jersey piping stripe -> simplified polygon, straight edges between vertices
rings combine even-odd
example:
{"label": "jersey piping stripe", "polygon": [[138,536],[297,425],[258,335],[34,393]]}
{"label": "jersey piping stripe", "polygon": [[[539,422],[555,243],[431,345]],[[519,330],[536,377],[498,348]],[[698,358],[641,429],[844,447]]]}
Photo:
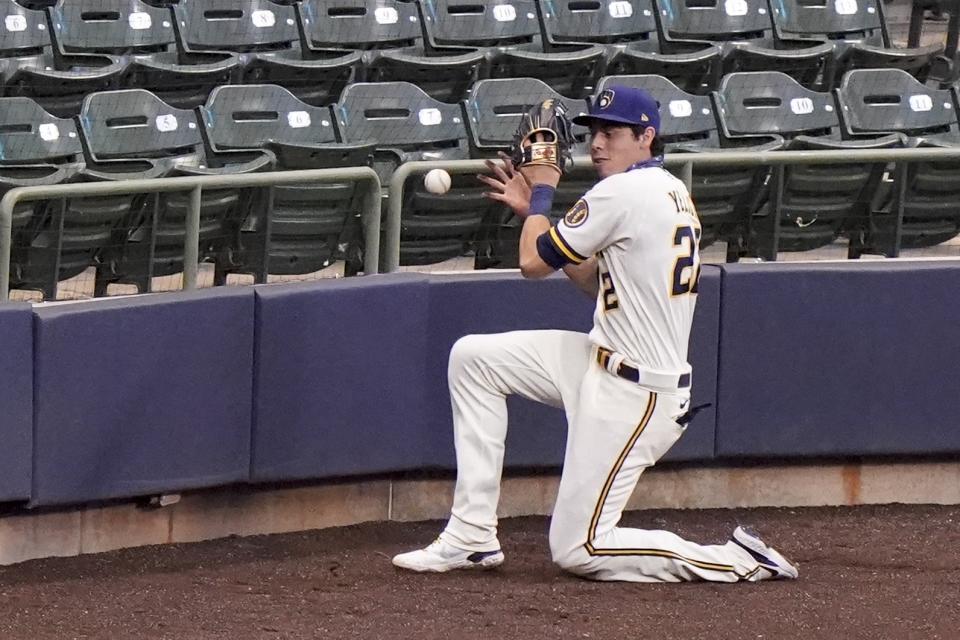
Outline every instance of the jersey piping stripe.
{"label": "jersey piping stripe", "polygon": [[586,260],[586,257],[582,256],[569,247],[569,246],[559,233],[556,227],[551,227],[549,231],[551,239],[557,248],[570,260],[575,264],[579,264]]}
{"label": "jersey piping stripe", "polygon": [[[703,569],[736,573],[735,567],[730,565],[701,561],[685,557],[672,551],[660,549],[645,549],[623,548],[604,549],[595,547],[592,543],[596,536],[596,531],[602,511],[616,477],[621,470],[629,454],[647,426],[654,412],[657,401],[657,394],[651,392],[647,407],[641,420],[622,451],[608,476],[593,514],[588,532],[587,542],[583,545],[590,556],[654,556],[671,558]],[[745,579],[755,574],[759,567],[745,576],[737,574],[741,579]]]}

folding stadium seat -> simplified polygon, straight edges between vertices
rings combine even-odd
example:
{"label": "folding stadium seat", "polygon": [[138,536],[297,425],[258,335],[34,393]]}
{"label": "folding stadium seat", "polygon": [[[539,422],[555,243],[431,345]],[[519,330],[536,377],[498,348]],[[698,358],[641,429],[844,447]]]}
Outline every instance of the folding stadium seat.
{"label": "folding stadium seat", "polygon": [[364,66],[369,66],[375,58],[377,50],[411,47],[422,40],[422,30],[416,5],[411,2],[395,0],[304,0],[297,6],[303,30],[305,45],[311,50],[320,53],[328,51],[360,50],[369,52]]}
{"label": "folding stadium seat", "polygon": [[234,53],[189,53],[178,51],[172,14],[169,9],[161,9],[136,0],[60,0],[51,11],[54,39],[60,51],[67,54],[106,54],[121,57],[126,63],[126,73],[121,83],[124,88],[143,88],[151,91],[170,105],[180,108],[192,108],[201,105],[214,86],[231,82],[239,76],[240,58]]}
{"label": "folding stadium seat", "polygon": [[835,69],[831,69],[831,77],[824,84],[825,88],[832,89],[846,70],[857,68],[896,68],[908,71],[922,81],[926,80],[935,58],[944,48],[939,44],[910,48],[896,48],[892,46],[884,16],[884,3],[877,0],[838,0],[834,2],[816,2],[809,0],[783,0],[771,3],[776,37],[781,42],[830,41],[835,48]]}
{"label": "folding stadium seat", "polygon": [[27,9],[12,0],[0,0],[0,13],[5,14],[4,29],[0,30],[0,88],[4,96],[20,96],[33,98],[49,113],[62,117],[70,117],[77,114],[83,97],[90,92],[116,87],[125,70],[126,62],[114,56],[69,54],[58,51],[52,44],[46,12]]}
{"label": "folding stadium seat", "polygon": [[[672,155],[687,153],[711,153],[720,152],[727,148],[740,151],[771,151],[781,148],[784,143],[780,136],[768,135],[739,140],[724,139],[720,136],[713,106],[709,97],[694,95],[684,91],[665,78],[653,75],[605,76],[598,85],[598,92],[613,85],[623,85],[645,89],[657,99],[661,107],[661,130],[658,134],[664,143],[666,152]],[[736,261],[743,253],[743,247],[747,234],[749,217],[756,204],[757,195],[770,175],[768,167],[724,167],[694,168],[692,176],[691,193],[702,225],[701,248],[706,248],[718,240],[726,243],[728,261]]]}
{"label": "folding stadium seat", "polygon": [[[375,78],[416,82],[436,99],[452,102],[465,98],[467,89],[480,77],[538,77],[563,95],[582,97],[588,96],[604,62],[604,48],[585,43],[544,47],[535,0],[493,0],[481,3],[474,0],[418,0],[424,35],[422,47],[399,51],[385,50],[377,60]],[[445,88],[452,82],[454,89]]]}
{"label": "folding stadium seat", "polygon": [[[3,151],[3,160],[0,164],[0,195],[15,187],[62,184],[77,180],[84,166],[82,149],[74,121],[53,117],[29,98],[0,98],[0,147]],[[103,230],[96,220],[67,216],[67,201],[19,202],[14,208],[11,256],[11,287],[41,290],[46,300],[55,298],[58,281],[75,276],[91,265],[91,255],[86,251],[75,252],[72,240],[76,237],[109,236],[109,228]]]}
{"label": "folding stadium seat", "polygon": [[611,75],[639,74],[665,76],[685,91],[702,94],[715,88],[719,80],[721,47],[689,44],[686,52],[680,52],[684,47],[679,42],[673,45],[674,53],[662,53],[660,45],[655,10],[651,0],[635,0],[631,2],[616,0],[606,3],[575,0],[542,0],[537,4],[541,12],[544,40],[548,47],[565,43],[587,42],[600,44],[606,48],[608,63],[605,71]]}
{"label": "folding stadium seat", "polygon": [[173,7],[179,28],[180,44],[184,52],[213,51],[230,51],[240,53],[243,67],[243,82],[248,84],[269,83],[284,86],[302,100],[314,106],[326,106],[335,101],[344,87],[353,80],[361,61],[361,52],[330,52],[327,56],[302,47],[295,6],[291,4],[280,4],[267,0],[182,0]]}
{"label": "folding stadium seat", "polygon": [[829,69],[832,60],[833,48],[829,43],[797,43],[775,40],[773,25],[766,0],[655,0],[660,15],[661,45],[664,51],[672,51],[679,43],[688,48],[690,41],[719,44],[723,50],[723,72],[774,70],[786,73],[805,86],[812,88],[822,88],[825,70]]}
{"label": "folding stadium seat", "polygon": [[[145,90],[124,90],[92,94],[85,99],[80,117],[81,129],[87,155],[87,174],[96,179],[106,180],[252,172],[271,169],[274,157],[268,152],[223,151],[218,153],[206,149],[194,111],[173,108]],[[101,252],[97,271],[96,294],[102,296],[111,282],[135,283],[141,291],[150,291],[150,278],[182,272],[186,222],[191,193],[174,193],[151,196],[136,195],[82,200],[90,210],[100,215],[114,214],[116,221],[111,249]],[[202,191],[199,254],[202,259],[212,259],[227,249],[229,221],[244,218],[256,199],[242,190],[210,189]]]}
{"label": "folding stadium seat", "polygon": [[[926,87],[903,70],[884,70],[855,70],[847,73],[836,93],[841,110],[841,120],[847,134],[856,137],[873,137],[894,132],[906,137],[906,145],[913,147],[960,147],[960,131],[956,108],[957,90],[936,90]],[[850,238],[857,251],[878,252],[895,257],[901,248],[931,247],[955,237],[960,229],[960,161],[898,163],[890,189],[878,193],[870,223],[862,237]]]}
{"label": "folding stadium seat", "polygon": [[[465,129],[460,106],[436,101],[415,85],[404,82],[360,83],[349,85],[334,108],[345,142],[374,141],[377,146],[374,166],[385,185],[389,182],[393,169],[403,162],[414,160],[449,160],[466,159],[468,155]],[[429,264],[464,255],[471,250],[482,222],[495,205],[483,198],[484,186],[473,176],[454,175],[451,190],[444,195],[433,195],[423,188],[422,176],[411,176],[405,186],[402,210],[400,261],[402,265]]]}
{"label": "folding stadium seat", "polygon": [[[498,152],[508,152],[521,116],[541,100],[554,99],[564,103],[571,117],[587,110],[587,101],[583,99],[572,99],[559,94],[543,82],[533,78],[484,79],[477,83],[463,106],[471,158],[496,158]],[[478,241],[477,264],[479,268],[493,266],[514,268],[518,266],[517,244],[522,221],[515,218],[507,208],[499,207],[489,211],[492,218],[484,222],[482,238]],[[582,175],[571,175],[560,182],[553,204],[557,210],[569,209],[592,184],[593,180],[586,181]],[[580,143],[573,151],[574,155],[587,153],[586,139],[588,132],[584,127],[574,126],[573,130]]]}
{"label": "folding stadium seat", "polygon": [[[811,165],[775,166],[768,186],[751,221],[748,253],[775,261],[778,251],[805,251],[831,244],[844,232],[859,228],[868,218],[871,197],[877,188],[885,168],[883,164]],[[778,72],[731,73],[723,79],[720,89],[714,95],[723,136],[733,139],[761,135],[781,135],[787,140],[786,150],[843,150],[900,147],[900,137],[891,135],[869,140],[844,140],[833,96],[804,88],[791,77]]]}
{"label": "folding stadium seat", "polygon": [[[307,185],[278,186],[271,189],[272,196],[266,206],[249,214],[232,232],[234,236],[230,251],[220,255],[217,265],[217,282],[222,285],[228,273],[253,273],[257,282],[265,282],[267,274],[296,275],[315,272],[325,267],[345,253],[352,271],[362,264],[359,228],[362,193],[354,183],[319,183]],[[214,151],[268,149],[277,156],[277,169],[283,170],[328,168],[369,165],[374,148],[373,144],[347,144],[337,142],[336,127],[329,108],[308,106],[284,88],[274,85],[234,85],[215,89],[206,104],[200,109],[209,144]]]}

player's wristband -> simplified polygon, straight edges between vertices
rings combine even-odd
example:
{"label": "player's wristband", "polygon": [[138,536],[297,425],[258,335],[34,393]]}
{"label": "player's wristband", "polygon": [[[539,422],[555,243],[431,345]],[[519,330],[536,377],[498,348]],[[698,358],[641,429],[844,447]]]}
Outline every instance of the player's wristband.
{"label": "player's wristband", "polygon": [[532,188],[530,200],[529,211],[529,215],[543,215],[549,217],[552,209],[552,205],[555,192],[555,188],[547,184],[535,184]]}

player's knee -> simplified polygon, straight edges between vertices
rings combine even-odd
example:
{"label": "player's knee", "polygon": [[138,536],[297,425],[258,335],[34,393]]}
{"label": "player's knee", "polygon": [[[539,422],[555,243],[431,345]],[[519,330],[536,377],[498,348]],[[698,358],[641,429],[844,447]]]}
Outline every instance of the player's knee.
{"label": "player's knee", "polygon": [[457,340],[453,346],[450,353],[448,367],[448,371],[451,375],[476,362],[486,351],[485,345],[487,336],[481,335],[466,335]]}
{"label": "player's knee", "polygon": [[584,546],[579,546],[575,548],[562,550],[558,549],[552,549],[552,557],[555,564],[563,570],[576,575],[588,577],[594,572],[593,559],[586,550]]}
{"label": "player's knee", "polygon": [[590,574],[592,558],[582,543],[571,548],[569,539],[563,532],[552,526],[550,532],[550,547],[553,562],[562,569],[574,574],[584,576]]}

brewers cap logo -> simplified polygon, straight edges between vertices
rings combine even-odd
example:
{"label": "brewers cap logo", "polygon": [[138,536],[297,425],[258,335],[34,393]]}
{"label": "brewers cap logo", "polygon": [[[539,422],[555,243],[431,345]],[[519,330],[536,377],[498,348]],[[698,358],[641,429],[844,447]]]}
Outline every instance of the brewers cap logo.
{"label": "brewers cap logo", "polygon": [[612,104],[615,94],[613,90],[608,89],[601,92],[598,98],[598,105],[600,109],[606,109]]}
{"label": "brewers cap logo", "polygon": [[566,226],[573,228],[580,226],[585,222],[589,214],[589,210],[587,202],[581,198],[574,205],[565,215],[564,220]]}

